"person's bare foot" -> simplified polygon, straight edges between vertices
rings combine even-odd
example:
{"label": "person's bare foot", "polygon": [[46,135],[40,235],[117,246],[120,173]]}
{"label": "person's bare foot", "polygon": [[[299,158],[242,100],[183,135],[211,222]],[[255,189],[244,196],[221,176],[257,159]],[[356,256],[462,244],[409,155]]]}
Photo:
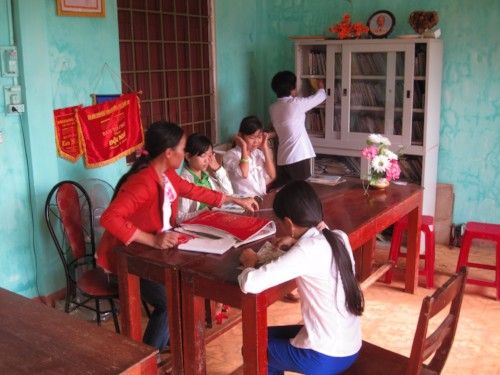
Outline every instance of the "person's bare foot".
{"label": "person's bare foot", "polygon": [[295,303],[299,302],[300,299],[298,295],[293,292],[289,292],[282,297],[282,301],[284,302],[291,303]]}

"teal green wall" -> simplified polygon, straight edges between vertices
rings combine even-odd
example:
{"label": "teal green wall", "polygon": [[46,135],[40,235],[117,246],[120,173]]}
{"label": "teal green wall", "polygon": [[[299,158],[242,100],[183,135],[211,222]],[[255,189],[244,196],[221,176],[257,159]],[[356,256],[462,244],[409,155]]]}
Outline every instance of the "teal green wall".
{"label": "teal green wall", "polygon": [[[105,62],[116,72],[120,72],[116,0],[106,1],[107,14],[105,18],[73,17],[57,17],[54,0],[13,0],[13,13],[15,37],[20,63],[19,83],[22,87],[26,112],[20,117],[5,113],[3,103],[3,86],[11,86],[13,78],[0,78],[0,129],[4,136],[4,143],[0,145],[0,179],[2,183],[2,193],[0,197],[0,214],[3,219],[0,228],[0,286],[30,297],[49,294],[64,287],[63,271],[55,249],[48,235],[43,217],[43,209],[47,193],[54,184],[63,179],[79,180],[89,177],[102,178],[113,184],[126,169],[124,160],[103,168],[89,170],[84,168],[81,160],[74,164],[59,158],[55,146],[52,113],[53,109],[79,104],[89,105],[91,93],[114,93],[120,91],[120,82],[115,82],[109,72],[100,73]],[[0,45],[9,45],[8,12],[8,0],[0,0]],[[24,129],[25,143],[22,135]]]}
{"label": "teal green wall", "polygon": [[349,1],[313,0],[257,0],[250,2],[242,0],[216,0],[216,30],[218,79],[220,132],[223,142],[236,132],[241,118],[251,112],[268,121],[267,107],[275,98],[269,86],[271,78],[276,71],[295,68],[292,42],[288,40],[288,35],[313,35],[324,34],[330,25],[337,22],[345,12],[350,12],[354,21],[366,21],[374,11],[385,8],[396,16],[396,26],[391,36],[414,33],[407,22],[408,16],[413,10],[437,10],[440,17],[439,26],[443,32],[444,56],[438,182],[453,184],[455,189],[454,222],[458,223],[473,220],[500,223],[500,72],[498,65],[500,58],[500,37],[498,31],[500,1],[494,0],[422,0],[417,3],[405,0],[353,0]]}

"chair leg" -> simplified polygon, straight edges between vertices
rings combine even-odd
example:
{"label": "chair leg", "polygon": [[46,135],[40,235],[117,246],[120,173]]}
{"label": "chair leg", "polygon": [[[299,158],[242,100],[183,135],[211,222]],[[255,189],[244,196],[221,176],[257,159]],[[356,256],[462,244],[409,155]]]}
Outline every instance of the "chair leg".
{"label": "chair leg", "polygon": [[213,320],[211,308],[211,300],[207,298],[205,300],[205,315],[206,327],[208,328],[212,328],[213,324]]}
{"label": "chair leg", "polygon": [[456,272],[458,272],[459,271],[461,267],[465,266],[467,264],[468,260],[469,253],[472,240],[472,235],[466,229],[463,239],[459,254],[458,262],[457,263]]}
{"label": "chair leg", "polygon": [[115,306],[114,301],[111,297],[109,300],[109,301],[114,322],[115,330],[117,334],[120,334],[120,329],[118,320],[117,313]]}
{"label": "chair leg", "polygon": [[434,284],[435,260],[435,234],[433,230],[425,232],[425,261],[426,287],[429,288],[433,288]]}
{"label": "chair leg", "polygon": [[100,326],[101,324],[101,315],[100,306],[100,302],[99,298],[95,298],[96,312],[96,320],[98,325]]}
{"label": "chair leg", "polygon": [[497,241],[496,248],[496,299],[499,300],[500,300],[500,241]]}
{"label": "chair leg", "polygon": [[393,270],[397,262],[398,257],[401,245],[403,230],[403,226],[399,222],[394,225],[393,235],[390,248],[389,255],[389,261],[394,261],[394,266],[388,271],[386,273],[384,280],[386,284],[391,284],[393,276]]}

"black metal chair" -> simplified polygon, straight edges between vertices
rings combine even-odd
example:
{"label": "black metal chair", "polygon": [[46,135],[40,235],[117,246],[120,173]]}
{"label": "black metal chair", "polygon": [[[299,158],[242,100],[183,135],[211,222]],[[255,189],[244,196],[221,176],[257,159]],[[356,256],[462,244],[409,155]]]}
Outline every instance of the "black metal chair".
{"label": "black metal chair", "polygon": [[[101,269],[96,267],[94,255],[96,246],[95,242],[92,205],[88,194],[81,185],[73,181],[62,181],[54,186],[49,193],[45,205],[45,218],[48,228],[57,250],[65,271],[66,285],[65,313],[68,313],[79,307],[85,308],[94,311],[96,315],[97,324],[101,325],[101,314],[111,312],[113,317],[116,332],[120,333],[114,299],[118,298],[118,290],[116,282],[112,282],[109,276]],[[101,304],[102,299],[109,301],[110,309],[102,310]],[[79,301],[78,291],[84,299]],[[95,307],[91,305],[91,300],[95,301]],[[83,215],[89,215],[84,220]],[[91,225],[83,225],[87,222]]]}

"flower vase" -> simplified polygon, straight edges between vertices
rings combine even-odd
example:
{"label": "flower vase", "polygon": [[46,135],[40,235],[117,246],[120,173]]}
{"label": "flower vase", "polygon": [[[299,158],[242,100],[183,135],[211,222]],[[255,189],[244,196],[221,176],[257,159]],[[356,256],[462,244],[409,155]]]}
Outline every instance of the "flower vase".
{"label": "flower vase", "polygon": [[379,179],[371,180],[370,181],[370,186],[371,186],[378,189],[384,189],[389,186],[390,182],[385,178],[377,178]]}

